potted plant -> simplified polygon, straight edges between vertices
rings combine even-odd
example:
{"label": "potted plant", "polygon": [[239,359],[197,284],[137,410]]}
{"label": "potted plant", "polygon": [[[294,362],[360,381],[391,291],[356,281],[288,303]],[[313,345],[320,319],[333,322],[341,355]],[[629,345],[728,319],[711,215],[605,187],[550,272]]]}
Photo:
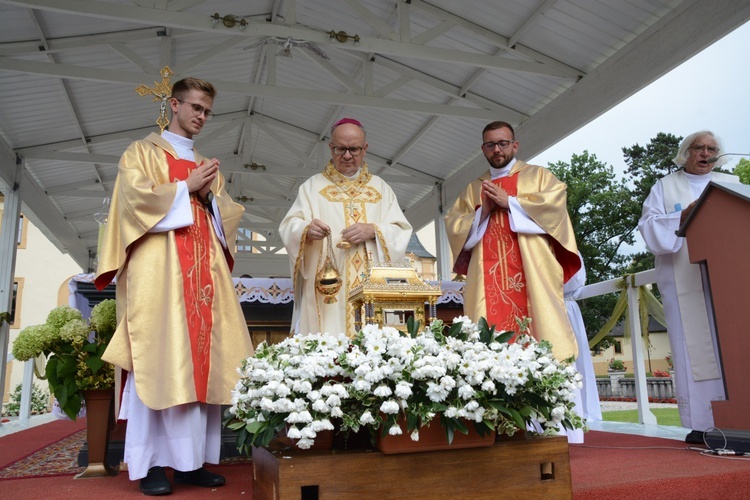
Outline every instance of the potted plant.
{"label": "potted plant", "polygon": [[614,358],[611,358],[609,362],[608,369],[609,372],[622,372],[626,371],[626,366],[622,360]]}
{"label": "potted plant", "polygon": [[114,366],[104,362],[101,358],[114,333],[116,326],[115,300],[109,298],[94,306],[89,322],[84,320],[80,311],[68,306],[60,306],[50,312],[44,324],[26,327],[19,334],[13,345],[13,353],[16,359],[23,361],[42,355],[47,356],[46,379],[62,410],[70,418],[75,420],[84,402],[87,410],[88,467],[75,478],[87,478],[107,476],[118,474],[105,462],[112,419],[114,388]]}
{"label": "potted plant", "polygon": [[332,430],[336,420],[343,432],[367,429],[373,437],[407,433],[412,441],[420,441],[420,432],[430,425],[442,428],[449,444],[457,433],[468,433],[470,427],[481,436],[495,432],[511,435],[520,430],[526,431],[532,422],[537,422],[545,434],[556,434],[561,426],[572,429],[584,427],[581,418],[573,413],[573,390],[582,384],[571,360],[560,362],[553,357],[550,344],[522,335],[512,344],[505,343],[511,334],[495,332],[483,319],[476,325],[466,317],[458,317],[449,330],[439,319],[422,331],[411,321],[408,336],[393,328],[367,325],[352,338],[317,334],[296,336],[275,345],[261,344],[255,354],[244,361],[224,424],[238,432],[237,443],[240,450],[249,452],[251,445],[265,446],[285,428],[289,437],[299,438],[298,447],[304,448],[312,444],[321,430]]}
{"label": "potted plant", "polygon": [[115,301],[109,298],[93,308],[89,322],[84,320],[80,311],[69,306],[60,306],[50,312],[44,324],[26,327],[20,332],[13,345],[13,354],[16,359],[24,361],[43,355],[47,357],[45,375],[51,390],[64,413],[74,421],[81,408],[83,400],[83,391],[90,390],[114,388],[114,373],[113,366],[102,361],[101,357],[113,335],[116,325]]}

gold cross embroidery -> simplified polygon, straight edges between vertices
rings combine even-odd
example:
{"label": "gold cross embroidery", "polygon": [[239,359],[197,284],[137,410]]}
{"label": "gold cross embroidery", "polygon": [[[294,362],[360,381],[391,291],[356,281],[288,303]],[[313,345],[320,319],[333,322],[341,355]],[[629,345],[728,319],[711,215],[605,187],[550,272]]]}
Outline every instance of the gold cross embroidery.
{"label": "gold cross embroidery", "polygon": [[167,106],[167,102],[171,94],[172,85],[169,80],[173,73],[170,67],[166,66],[159,72],[162,77],[162,82],[154,82],[154,87],[149,87],[143,84],[135,89],[142,97],[150,94],[154,96],[153,101],[156,102],[160,101],[160,115],[156,122],[159,126],[162,133],[169,123],[166,112]]}

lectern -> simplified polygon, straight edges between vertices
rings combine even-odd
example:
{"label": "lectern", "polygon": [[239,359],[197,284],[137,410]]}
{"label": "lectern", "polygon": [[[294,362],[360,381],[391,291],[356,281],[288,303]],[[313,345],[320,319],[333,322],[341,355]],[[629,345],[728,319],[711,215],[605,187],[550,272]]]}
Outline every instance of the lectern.
{"label": "lectern", "polygon": [[750,391],[747,386],[750,375],[750,279],[750,186],[712,181],[700,197],[695,208],[677,234],[687,238],[690,262],[704,264],[710,286],[712,302],[727,400],[712,402],[714,425],[721,429],[732,429],[746,431],[750,439]]}

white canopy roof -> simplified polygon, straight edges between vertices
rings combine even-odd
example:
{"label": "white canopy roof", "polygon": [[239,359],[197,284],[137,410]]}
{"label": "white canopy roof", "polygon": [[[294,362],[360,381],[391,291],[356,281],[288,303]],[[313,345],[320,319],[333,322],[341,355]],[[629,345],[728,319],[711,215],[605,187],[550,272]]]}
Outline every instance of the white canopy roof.
{"label": "white canopy roof", "polygon": [[[23,182],[23,211],[55,243],[88,270],[98,240],[95,216],[113,189],[119,156],[130,142],[156,130],[159,105],[135,92],[137,86],[161,81],[159,70],[168,65],[174,73],[171,82],[188,75],[211,80],[220,92],[213,106],[217,115],[197,138],[196,147],[205,155],[218,157],[231,194],[247,206],[243,226],[267,240],[239,257],[234,274],[288,276],[288,257],[276,253],[283,247],[276,231],[301,183],[328,162],[328,135],[331,124],[345,115],[359,119],[367,129],[369,168],[392,184],[409,221],[418,229],[433,219],[486,165],[479,148],[482,127],[492,120],[505,120],[517,127],[521,159],[534,156],[601,114],[740,25],[750,18],[750,0],[461,0],[211,0],[0,0],[0,191]],[[21,179],[14,179],[17,158],[23,163]]]}

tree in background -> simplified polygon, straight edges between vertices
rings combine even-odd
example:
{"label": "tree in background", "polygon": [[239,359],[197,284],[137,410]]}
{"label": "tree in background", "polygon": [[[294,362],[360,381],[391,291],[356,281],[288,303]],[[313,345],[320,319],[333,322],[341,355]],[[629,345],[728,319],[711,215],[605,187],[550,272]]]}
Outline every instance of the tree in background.
{"label": "tree in background", "polygon": [[[580,251],[587,268],[587,283],[595,283],[654,268],[654,256],[649,252],[626,253],[626,246],[635,243],[635,233],[645,199],[658,179],[680,168],[672,162],[682,138],[669,133],[659,133],[644,146],[637,144],[622,149],[627,167],[624,178],[617,179],[612,167],[597,160],[596,156],[585,151],[582,155],[573,155],[570,164],[559,162],[548,165],[554,174],[568,186],[568,208]],[[590,298],[581,302],[581,309],[588,336],[593,337],[610,317],[618,297],[614,293],[603,296]]]}
{"label": "tree in background", "polygon": [[741,183],[746,184],[750,184],[750,160],[743,158],[738,162],[733,172],[734,174],[739,176]]}
{"label": "tree in background", "polygon": [[[586,267],[588,283],[594,283],[622,276],[631,260],[630,256],[621,253],[624,246],[633,244],[637,221],[641,211],[641,205],[633,196],[632,191],[624,179],[617,179],[612,167],[598,160],[594,154],[585,151],[581,154],[572,156],[570,163],[560,162],[548,165],[550,169],[567,187],[567,198],[568,208],[578,245]],[[581,309],[587,331],[591,337],[597,332],[610,316],[617,299],[616,295],[610,294],[605,296],[589,298],[582,302]]]}
{"label": "tree in background", "polygon": [[[652,187],[657,180],[682,168],[674,164],[672,160],[677,152],[682,138],[668,133],[659,132],[656,137],[651,139],[645,147],[636,144],[629,148],[623,147],[624,162],[628,165],[625,174],[627,180],[633,183],[633,194],[639,206],[642,206]],[[633,222],[636,226],[640,215],[640,211]]]}

